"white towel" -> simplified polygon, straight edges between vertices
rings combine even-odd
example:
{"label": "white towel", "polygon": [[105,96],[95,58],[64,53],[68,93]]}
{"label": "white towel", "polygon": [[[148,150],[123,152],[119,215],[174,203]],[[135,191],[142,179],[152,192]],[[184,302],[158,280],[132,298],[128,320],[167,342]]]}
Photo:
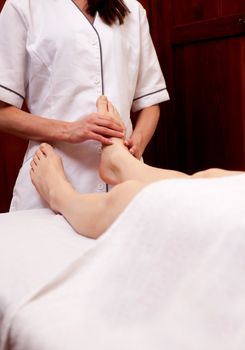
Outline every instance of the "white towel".
{"label": "white towel", "polygon": [[39,292],[35,289],[9,318],[5,313],[5,334],[9,336],[8,342],[11,350],[76,350],[84,348],[88,350],[136,350],[180,350],[245,350],[245,175],[229,177],[214,179],[176,180],[161,181],[145,188],[131,203],[104,235],[78,257],[75,264],[67,265],[59,276],[55,270],[54,280],[48,279]]}

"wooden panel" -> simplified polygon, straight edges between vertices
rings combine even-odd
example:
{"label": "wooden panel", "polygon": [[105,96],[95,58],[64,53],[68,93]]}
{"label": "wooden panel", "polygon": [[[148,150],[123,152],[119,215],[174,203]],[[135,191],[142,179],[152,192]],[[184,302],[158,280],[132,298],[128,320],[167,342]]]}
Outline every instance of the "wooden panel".
{"label": "wooden panel", "polygon": [[145,161],[149,164],[160,167],[167,168],[176,168],[177,164],[176,149],[176,125],[173,110],[173,64],[171,36],[171,26],[172,22],[169,13],[170,9],[168,1],[156,0],[152,0],[151,11],[151,32],[162,70],[164,74],[170,96],[170,101],[161,104],[161,117],[155,134],[149,146],[144,155]]}
{"label": "wooden panel", "polygon": [[245,160],[245,39],[243,39],[241,43],[240,58],[241,66],[240,64],[241,70],[241,78],[240,82],[241,86],[241,90],[242,98],[240,102],[241,103],[241,107],[243,123],[243,156]]}
{"label": "wooden panel", "polygon": [[[24,152],[26,146],[26,142],[9,135],[4,134],[0,132],[0,212],[4,212],[8,211],[12,195],[12,191],[19,169],[21,165]],[[5,0],[0,0],[0,11],[4,4]]]}
{"label": "wooden panel", "polygon": [[27,144],[26,141],[21,140],[14,137],[13,136],[0,133],[0,212],[4,212],[8,211],[12,195],[12,191],[19,169],[21,165],[25,149]]}
{"label": "wooden panel", "polygon": [[225,17],[220,17],[220,18],[181,26],[178,26],[173,29],[173,36],[172,34],[173,43],[178,44],[194,41],[204,40],[217,38],[245,34],[245,23],[241,22],[240,24],[239,20],[241,16],[239,15],[232,15]]}
{"label": "wooden panel", "polygon": [[243,0],[237,0],[233,1],[229,0],[221,0],[222,2],[222,15],[226,15],[233,14],[244,13],[245,15],[245,1]]}
{"label": "wooden panel", "polygon": [[223,40],[176,47],[175,55],[176,109],[178,120],[178,137],[179,163],[182,170],[188,172],[192,172],[211,167],[217,167],[233,169],[245,169],[244,144],[244,122],[245,118],[244,103],[245,92],[243,79],[244,75],[244,37],[239,37]]}
{"label": "wooden panel", "polygon": [[205,20],[217,17],[219,16],[219,0],[172,0],[173,12],[173,22],[175,25],[179,25],[193,22]]}
{"label": "wooden panel", "polygon": [[[171,134],[167,137],[176,139],[177,152],[172,153],[174,158],[177,154],[178,169],[189,173],[209,167],[219,167],[239,169],[245,169],[245,41],[244,37],[245,26],[238,21],[244,11],[245,1],[241,0],[151,0],[151,4],[153,36],[161,58],[161,64],[165,59],[166,76],[170,83],[171,99],[171,109],[164,108],[164,121],[168,121],[167,128],[169,128],[169,121],[174,109],[173,123],[169,130]],[[168,130],[162,128],[156,143],[161,143],[161,155],[165,160],[172,151],[166,143],[165,138]],[[174,125],[176,129],[176,136],[174,132]],[[172,58],[173,64],[169,64]],[[170,24],[168,18],[172,19]]]}

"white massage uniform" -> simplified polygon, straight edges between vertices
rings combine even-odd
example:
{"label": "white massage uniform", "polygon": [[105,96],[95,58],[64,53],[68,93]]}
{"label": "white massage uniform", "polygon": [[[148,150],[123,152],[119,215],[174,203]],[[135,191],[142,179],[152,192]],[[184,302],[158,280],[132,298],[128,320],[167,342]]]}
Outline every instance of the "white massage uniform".
{"label": "white massage uniform", "polygon": [[[130,111],[136,111],[169,99],[165,83],[151,39],[146,13],[141,4],[134,0],[125,0],[130,12],[123,25],[115,24],[111,26],[106,25],[97,13],[92,25],[72,0],[7,0],[0,16],[0,100],[21,108],[24,98],[31,113],[48,118],[69,121],[79,120],[91,113],[96,111],[95,102],[100,95],[105,94],[117,107],[127,128],[127,136],[131,136],[132,130]],[[53,145],[62,158],[67,177],[80,193],[106,192],[106,184],[99,178],[98,167],[102,145],[96,141],[87,141],[79,144],[54,143]],[[29,175],[30,161],[39,144],[38,142],[30,141],[14,189],[11,210],[15,210],[45,207],[44,203],[32,184]]]}

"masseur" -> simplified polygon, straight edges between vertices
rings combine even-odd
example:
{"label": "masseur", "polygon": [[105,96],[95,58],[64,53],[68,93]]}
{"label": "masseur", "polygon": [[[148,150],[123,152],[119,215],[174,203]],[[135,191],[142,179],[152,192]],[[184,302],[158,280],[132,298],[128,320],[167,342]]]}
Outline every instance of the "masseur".
{"label": "masseur", "polygon": [[[101,95],[106,94],[117,107],[123,119],[126,136],[125,143],[130,153],[139,159],[156,128],[159,116],[159,103],[168,99],[165,83],[151,39],[145,10],[137,0],[63,0],[59,1],[41,0],[7,0],[0,16],[0,126],[2,130],[30,140],[28,148],[14,188],[11,210],[38,208],[47,206],[30,182],[29,171],[30,161],[41,142],[50,142],[62,159],[66,170],[67,177],[75,189],[81,193],[104,193],[107,189],[106,183],[100,178],[98,170],[101,154],[101,145],[109,145],[111,137],[124,138],[124,132],[119,124],[106,114],[96,112],[94,101]],[[133,131],[130,116],[131,111],[136,112],[136,125]],[[25,98],[29,113],[20,110]]]}

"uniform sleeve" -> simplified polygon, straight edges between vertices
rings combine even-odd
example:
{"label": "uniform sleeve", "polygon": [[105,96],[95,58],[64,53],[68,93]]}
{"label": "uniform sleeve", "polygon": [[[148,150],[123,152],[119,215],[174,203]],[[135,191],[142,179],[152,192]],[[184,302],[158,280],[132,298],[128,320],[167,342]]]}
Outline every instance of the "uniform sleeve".
{"label": "uniform sleeve", "polygon": [[149,26],[145,10],[141,6],[140,10],[141,14],[140,22],[141,24],[140,53],[140,57],[138,79],[134,98],[132,107],[132,111],[135,112],[142,109],[167,100],[169,99],[165,81],[157,56],[150,34],[149,30]]}
{"label": "uniform sleeve", "polygon": [[27,64],[26,43],[27,30],[23,15],[16,5],[17,1],[11,0],[7,0],[0,15],[0,93],[0,100],[15,106],[20,109],[25,98],[26,82],[26,68]]}

